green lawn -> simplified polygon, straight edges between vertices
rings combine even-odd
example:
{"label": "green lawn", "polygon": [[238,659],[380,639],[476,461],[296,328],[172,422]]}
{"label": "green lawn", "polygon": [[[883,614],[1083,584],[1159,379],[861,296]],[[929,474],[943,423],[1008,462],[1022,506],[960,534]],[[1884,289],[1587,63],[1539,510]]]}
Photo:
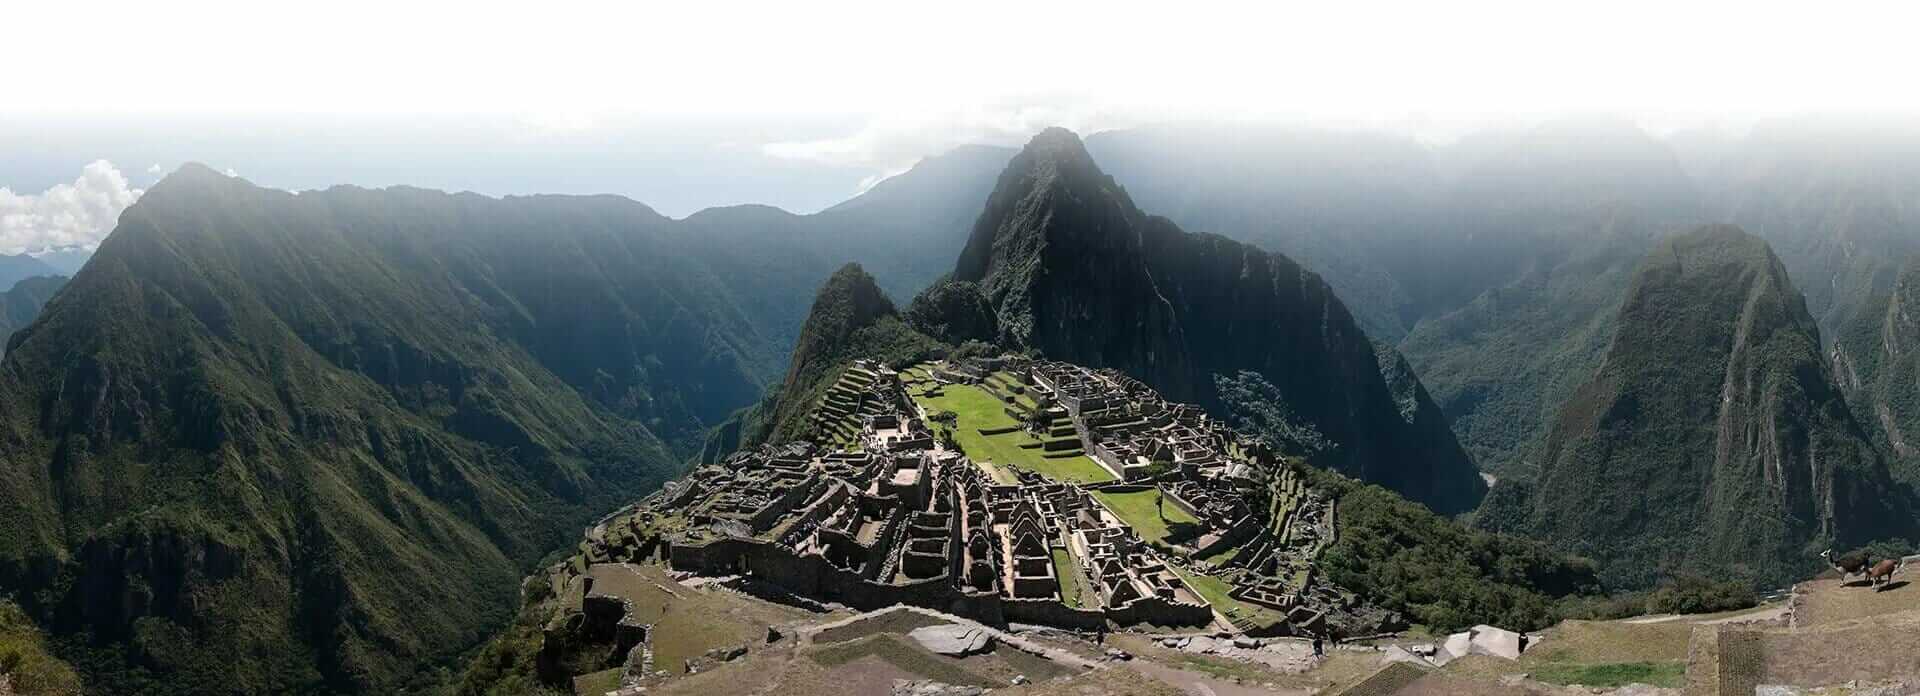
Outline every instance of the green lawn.
{"label": "green lawn", "polygon": [[1056,574],[1060,581],[1062,601],[1070,607],[1083,608],[1089,600],[1093,599],[1093,595],[1077,564],[1068,549],[1061,547],[1051,550]]}
{"label": "green lawn", "polygon": [[1023,467],[1053,479],[1081,483],[1101,483],[1117,480],[1105,468],[1086,456],[1077,456],[1068,458],[1052,459],[1036,456],[1030,461],[1021,463]]}
{"label": "green lawn", "polygon": [[1021,424],[1004,413],[1002,403],[982,388],[969,385],[945,385],[941,390],[943,395],[936,397],[916,396],[917,400],[931,413],[942,410],[952,411],[958,415],[962,426],[967,429],[993,429],[1007,427],[1017,427]]}
{"label": "green lawn", "polygon": [[1669,688],[1685,686],[1686,663],[1679,661],[1661,662],[1606,663],[1600,664],[1558,663],[1535,664],[1530,669],[1532,678],[1546,683],[1611,688],[1637,683]]}
{"label": "green lawn", "polygon": [[[1131,527],[1144,540],[1151,542],[1163,542],[1170,533],[1169,523],[1197,524],[1198,520],[1192,517],[1174,505],[1156,505],[1161,496],[1157,489],[1150,488],[1142,491],[1126,492],[1095,491],[1094,495]],[[1166,519],[1161,517],[1163,511]]]}
{"label": "green lawn", "polygon": [[[1045,458],[1043,449],[1020,446],[1039,442],[1023,430],[991,436],[981,435],[979,431],[1021,426],[1019,422],[1006,414],[1000,401],[984,389],[968,385],[946,385],[938,398],[916,393],[912,395],[930,414],[949,410],[959,417],[954,437],[966,454],[977,462],[1016,466],[1059,480],[1086,483],[1108,482],[1116,479],[1105,469],[1084,455],[1057,459]],[[1011,476],[999,480],[1010,482]]]}
{"label": "green lawn", "polygon": [[1261,606],[1241,603],[1229,596],[1233,586],[1218,578],[1207,575],[1190,573],[1175,569],[1186,580],[1188,585],[1212,606],[1215,611],[1226,616],[1245,627],[1270,625],[1285,620],[1284,614]]}

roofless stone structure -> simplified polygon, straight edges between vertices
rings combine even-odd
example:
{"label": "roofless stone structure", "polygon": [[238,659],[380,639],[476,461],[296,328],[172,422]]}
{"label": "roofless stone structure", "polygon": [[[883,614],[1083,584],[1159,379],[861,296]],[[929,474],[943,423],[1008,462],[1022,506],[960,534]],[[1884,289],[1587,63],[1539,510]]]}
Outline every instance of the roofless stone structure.
{"label": "roofless stone structure", "polygon": [[[1144,384],[1109,370],[1004,356],[915,365],[901,370],[863,360],[846,369],[813,412],[811,439],[764,446],[697,469],[590,531],[583,549],[587,562],[656,561],[686,573],[748,576],[804,598],[870,610],[897,604],[923,606],[994,623],[1013,621],[1082,629],[1140,625],[1195,628],[1224,624],[1251,634],[1301,634],[1326,630],[1331,619],[1350,632],[1396,622],[1398,618],[1356,607],[1353,598],[1314,574],[1314,557],[1336,535],[1338,513],[1306,484],[1296,467],[1190,405],[1167,402]],[[951,412],[931,413],[921,401],[966,388],[990,394],[1015,426],[983,427]],[[1109,482],[1058,481],[1033,463],[1084,456],[1111,474]],[[963,427],[982,436],[1025,438],[997,455],[962,452]]]}

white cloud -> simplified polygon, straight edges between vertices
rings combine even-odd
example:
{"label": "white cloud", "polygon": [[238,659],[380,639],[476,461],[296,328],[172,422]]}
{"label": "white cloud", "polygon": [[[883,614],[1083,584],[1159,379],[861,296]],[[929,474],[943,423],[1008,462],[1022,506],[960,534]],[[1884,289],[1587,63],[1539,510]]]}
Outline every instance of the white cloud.
{"label": "white cloud", "polygon": [[158,175],[166,173],[161,165],[157,163],[154,163],[147,168],[146,172],[151,175]]}
{"label": "white cloud", "polygon": [[0,186],[0,253],[15,254],[70,247],[94,248],[114,228],[120,214],[142,194],[144,190],[131,188],[122,172],[107,160],[98,160],[85,166],[80,176],[73,183],[56,185],[39,194],[19,194]]}

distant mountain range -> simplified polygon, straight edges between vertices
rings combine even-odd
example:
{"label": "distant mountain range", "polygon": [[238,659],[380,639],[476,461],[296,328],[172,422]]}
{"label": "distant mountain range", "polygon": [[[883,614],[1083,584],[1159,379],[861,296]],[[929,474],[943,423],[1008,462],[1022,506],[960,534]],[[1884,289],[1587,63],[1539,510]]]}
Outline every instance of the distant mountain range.
{"label": "distant mountain range", "polygon": [[29,278],[70,275],[35,257],[25,254],[17,255],[0,255],[0,292],[3,292],[21,281]]}
{"label": "distant mountain range", "polygon": [[[488,197],[397,187],[283,193],[190,164],[150,188],[70,282],[41,258],[0,259],[17,271],[0,303],[0,395],[0,582],[96,687],[113,692],[392,691],[420,686],[509,617],[520,577],[593,518],[671,478],[686,461],[798,432],[803,405],[854,352],[903,355],[975,341],[1125,372],[1328,467],[1386,486],[1448,514],[1470,512],[1486,490],[1477,468],[1499,480],[1473,520],[1595,556],[1616,586],[1694,567],[1770,583],[1808,569],[1808,547],[1906,535],[1913,514],[1905,486],[1920,482],[1915,376],[1913,175],[1920,151],[1788,124],[1730,142],[1655,139],[1622,123],[1568,122],[1432,148],[1393,137],[1276,129],[1210,133],[1184,128],[1042,134],[1021,151],[971,146],[936,158],[813,216],[743,205],[672,220],[623,197]],[[1752,231],[1686,231],[1719,217]]]}

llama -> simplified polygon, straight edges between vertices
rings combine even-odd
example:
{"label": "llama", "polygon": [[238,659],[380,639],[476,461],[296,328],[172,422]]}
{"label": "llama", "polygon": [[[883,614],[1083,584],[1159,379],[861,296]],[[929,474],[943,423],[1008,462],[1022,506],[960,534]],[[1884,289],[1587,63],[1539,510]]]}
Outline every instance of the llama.
{"label": "llama", "polygon": [[1904,564],[1904,558],[1897,560],[1891,559],[1883,560],[1873,566],[1866,574],[1870,584],[1874,586],[1891,582],[1892,576],[1900,570]]}
{"label": "llama", "polygon": [[1872,564],[1870,556],[1865,551],[1857,551],[1835,559],[1830,548],[1819,554],[1834,570],[1839,573],[1841,581],[1845,583],[1849,576],[1861,574],[1867,571]]}

